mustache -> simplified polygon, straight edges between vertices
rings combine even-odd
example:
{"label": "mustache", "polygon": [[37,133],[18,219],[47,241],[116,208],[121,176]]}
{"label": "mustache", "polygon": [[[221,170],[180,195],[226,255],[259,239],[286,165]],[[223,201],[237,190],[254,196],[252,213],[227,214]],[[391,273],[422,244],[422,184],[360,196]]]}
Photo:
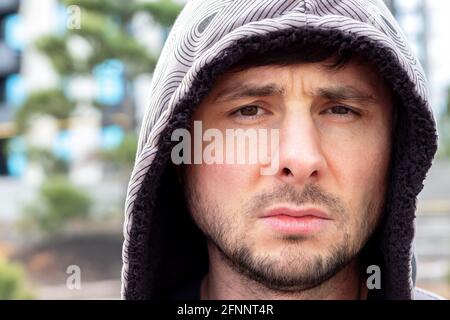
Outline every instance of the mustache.
{"label": "mustache", "polygon": [[318,205],[322,206],[328,209],[332,215],[344,216],[346,212],[346,206],[340,198],[332,194],[327,192],[315,184],[310,183],[305,185],[302,191],[300,192],[293,186],[289,184],[285,184],[270,191],[266,191],[255,195],[248,204],[246,212],[250,214],[256,212],[258,212],[271,205],[281,202],[285,202],[300,206],[307,204]]}

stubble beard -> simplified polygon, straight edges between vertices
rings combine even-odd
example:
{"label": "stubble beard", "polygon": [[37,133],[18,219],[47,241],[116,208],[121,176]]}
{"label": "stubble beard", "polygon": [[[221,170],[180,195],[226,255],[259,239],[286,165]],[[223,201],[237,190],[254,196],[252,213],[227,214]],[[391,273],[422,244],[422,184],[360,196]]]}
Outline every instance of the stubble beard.
{"label": "stubble beard", "polygon": [[[234,215],[227,215],[218,203],[203,198],[195,184],[186,189],[186,197],[192,218],[206,237],[209,245],[219,253],[221,260],[239,274],[244,281],[248,280],[274,292],[285,293],[299,292],[318,287],[331,278],[357,258],[358,254],[376,228],[368,222],[368,217],[375,216],[382,206],[372,203],[367,204],[363,217],[351,233],[349,221],[349,214],[341,200],[313,185],[306,185],[301,194],[293,187],[287,184],[277,189],[256,195],[243,208],[241,214],[246,215],[277,201],[286,201],[299,205],[307,203],[320,204],[326,207],[337,216],[340,238],[334,243],[330,243],[322,252],[314,253],[309,250],[305,250],[305,242],[311,240],[301,236],[281,236],[276,240],[286,243],[277,255],[257,253],[257,239],[248,239],[246,230],[242,229]],[[236,230],[241,230],[236,234]]]}

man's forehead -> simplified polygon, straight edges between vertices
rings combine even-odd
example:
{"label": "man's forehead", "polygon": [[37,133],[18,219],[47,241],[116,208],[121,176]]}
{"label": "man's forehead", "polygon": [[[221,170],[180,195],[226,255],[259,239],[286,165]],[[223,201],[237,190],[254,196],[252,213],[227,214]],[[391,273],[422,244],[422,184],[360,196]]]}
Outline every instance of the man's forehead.
{"label": "man's forehead", "polygon": [[336,98],[341,92],[343,96],[349,95],[356,98],[360,97],[367,100],[382,95],[386,95],[387,85],[378,73],[376,69],[370,65],[352,62],[338,69],[329,69],[326,61],[319,63],[303,63],[299,64],[282,66],[278,65],[269,65],[253,67],[238,71],[230,71],[224,74],[217,82],[210,95],[210,102],[216,102],[225,101],[229,99],[247,96],[263,96],[282,95],[286,93],[286,82],[293,77],[301,77],[303,82],[309,87],[309,94],[313,95],[317,95],[321,92],[325,95],[329,92],[333,92],[331,95]]}
{"label": "man's forehead", "polygon": [[232,69],[226,72],[219,78],[219,82],[225,83],[240,80],[252,80],[261,81],[265,80],[269,81],[274,79],[274,75],[280,76],[284,74],[293,73],[300,76],[304,75],[325,78],[332,80],[333,79],[347,78],[356,82],[364,81],[374,85],[378,83],[381,77],[376,69],[372,64],[359,60],[353,59],[344,65],[338,68],[330,67],[335,60],[328,59],[322,62],[306,63],[300,63],[285,65],[271,64],[260,66],[255,66],[240,70]]}

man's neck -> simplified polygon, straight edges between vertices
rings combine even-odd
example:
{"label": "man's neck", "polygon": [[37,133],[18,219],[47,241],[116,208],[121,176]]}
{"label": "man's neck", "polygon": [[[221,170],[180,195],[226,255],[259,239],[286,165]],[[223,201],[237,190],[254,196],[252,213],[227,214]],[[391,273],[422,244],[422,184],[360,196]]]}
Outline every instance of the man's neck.
{"label": "man's neck", "polygon": [[252,300],[257,299],[270,300],[285,299],[302,300],[315,299],[320,300],[324,299],[337,300],[354,300],[367,298],[367,287],[364,280],[361,276],[359,266],[357,260],[353,261],[327,281],[316,287],[302,291],[288,292],[282,292],[271,290],[239,273],[227,263],[224,260],[220,253],[212,251],[209,256],[210,258],[209,270],[208,274],[203,278],[201,286],[201,299],[212,300]]}

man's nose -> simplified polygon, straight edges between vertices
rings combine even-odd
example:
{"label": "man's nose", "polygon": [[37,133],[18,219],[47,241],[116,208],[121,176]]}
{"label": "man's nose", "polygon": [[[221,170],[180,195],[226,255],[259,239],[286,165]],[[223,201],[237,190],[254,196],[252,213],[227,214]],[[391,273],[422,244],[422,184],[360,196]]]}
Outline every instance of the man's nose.
{"label": "man's nose", "polygon": [[322,151],[319,133],[310,114],[305,112],[296,113],[285,117],[282,122],[280,128],[280,135],[278,153],[279,166],[278,168],[277,177],[287,183],[305,184],[311,180],[317,180],[323,173],[326,166],[326,160]]}

